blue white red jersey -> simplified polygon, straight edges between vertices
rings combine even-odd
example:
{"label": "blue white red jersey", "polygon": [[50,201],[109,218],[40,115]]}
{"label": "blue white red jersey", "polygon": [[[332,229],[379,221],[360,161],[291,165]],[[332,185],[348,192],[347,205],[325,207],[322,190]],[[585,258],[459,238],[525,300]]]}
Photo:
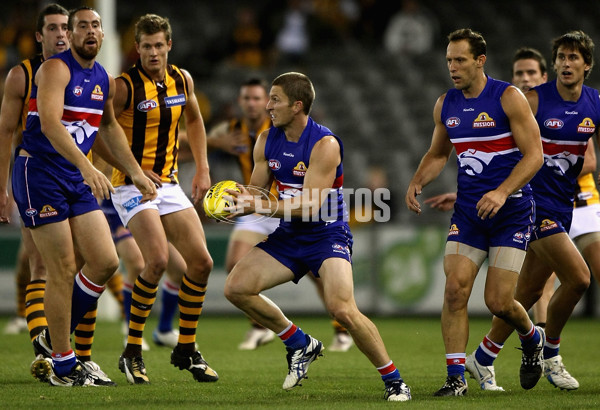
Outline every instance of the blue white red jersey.
{"label": "blue white red jersey", "polygon": [[[109,89],[109,78],[104,68],[97,61],[91,69],[83,69],[72,55],[71,49],[50,57],[62,60],[69,69],[71,78],[65,89],[64,100],[64,108],[61,122],[72,136],[75,143],[82,152],[87,155],[95,140],[102,116],[105,102],[108,97]],[[26,126],[23,135],[23,141],[20,147],[24,149],[32,156],[47,161],[49,165],[70,180],[79,181],[83,179],[79,170],[70,162],[58,153],[47,138],[42,132],[37,105],[37,86],[33,83]]]}
{"label": "blue white red jersey", "polygon": [[[309,166],[311,152],[315,144],[325,136],[332,136],[336,138],[340,147],[340,155],[343,159],[343,148],[342,141],[327,128],[315,122],[309,117],[307,125],[297,142],[288,141],[283,130],[275,127],[270,128],[266,142],[264,154],[271,172],[274,177],[280,199],[292,198],[302,195],[305,175]],[[294,228],[296,232],[300,229],[313,230],[337,221],[347,221],[347,211],[343,196],[343,171],[342,160],[336,169],[336,174],[329,195],[320,212],[318,218],[314,218],[309,221],[304,221],[299,217],[289,221],[282,217],[280,226],[284,228]]]}
{"label": "blue white red jersey", "polygon": [[556,81],[552,81],[533,88],[538,94],[538,108],[535,116],[541,133],[544,157],[544,164],[531,181],[534,196],[537,206],[562,212],[572,212],[575,184],[583,165],[585,153],[589,139],[597,131],[597,127],[600,121],[600,99],[598,90],[582,85],[582,93],[577,102],[563,100],[557,90]]}
{"label": "blue white red jersey", "polygon": [[[484,194],[495,189],[505,180],[522,157],[513,137],[508,118],[503,109],[500,100],[503,93],[510,84],[487,76],[487,82],[480,95],[474,98],[466,98],[461,90],[451,89],[447,92],[443,104],[441,115],[441,120],[445,125],[449,137],[456,150],[458,169],[458,181],[457,204],[464,206],[475,206]],[[531,195],[531,188],[527,185],[513,195]]]}

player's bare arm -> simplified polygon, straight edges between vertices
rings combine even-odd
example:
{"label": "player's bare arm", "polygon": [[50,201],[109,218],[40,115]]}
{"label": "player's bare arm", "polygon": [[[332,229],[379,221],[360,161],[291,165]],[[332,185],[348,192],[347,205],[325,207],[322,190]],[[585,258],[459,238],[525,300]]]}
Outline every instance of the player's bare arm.
{"label": "player's bare arm", "polygon": [[501,98],[501,104],[509,120],[512,133],[516,144],[523,156],[513,169],[507,178],[496,189],[485,194],[477,204],[478,216],[483,219],[494,217],[504,204],[508,196],[520,189],[534,176],[543,164],[543,153],[539,128],[527,101],[522,92],[514,86],[510,86],[504,92]]}
{"label": "player's bare arm", "polygon": [[57,152],[77,167],[83,176],[85,183],[89,185],[95,198],[109,198],[114,189],[104,174],[95,168],[75,143],[72,136],[61,122],[64,108],[64,95],[66,87],[70,80],[70,71],[64,62],[58,59],[52,59],[43,63],[36,74],[35,81],[38,87],[37,98],[37,104],[42,132],[49,140]]}
{"label": "player's bare arm", "polygon": [[9,72],[6,78],[0,114],[0,223],[9,223],[9,215],[7,214],[8,196],[8,178],[10,170],[10,160],[12,152],[12,144],[13,136],[18,127],[19,122],[23,106],[23,99],[25,96],[25,73],[21,66],[15,66]]}
{"label": "player's bare arm", "polygon": [[423,157],[409,185],[405,199],[406,204],[409,210],[419,214],[421,213],[421,206],[416,197],[421,194],[423,188],[428,184],[438,177],[447,162],[452,151],[453,147],[441,118],[441,112],[445,95],[444,93],[437,101],[433,111],[434,127],[431,145],[429,149]]}
{"label": "player's bare arm", "polygon": [[192,199],[195,205],[202,199],[211,185],[207,155],[207,138],[204,124],[197,99],[194,92],[194,84],[191,75],[185,70],[181,70],[185,77],[188,85],[188,100],[186,103],[184,113],[185,114],[186,128],[189,144],[196,166],[196,172],[193,178],[192,185]]}

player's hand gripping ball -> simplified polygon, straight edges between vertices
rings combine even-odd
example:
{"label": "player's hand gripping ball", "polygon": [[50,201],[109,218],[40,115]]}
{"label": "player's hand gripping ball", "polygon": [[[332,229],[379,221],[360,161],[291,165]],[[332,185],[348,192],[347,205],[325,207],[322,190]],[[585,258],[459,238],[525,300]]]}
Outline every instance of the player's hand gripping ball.
{"label": "player's hand gripping ball", "polygon": [[223,209],[233,205],[233,203],[223,198],[223,196],[230,196],[225,190],[227,189],[241,192],[235,181],[230,180],[226,180],[214,184],[207,192],[203,200],[203,208],[206,215],[210,218],[219,220],[223,220],[231,213]]}

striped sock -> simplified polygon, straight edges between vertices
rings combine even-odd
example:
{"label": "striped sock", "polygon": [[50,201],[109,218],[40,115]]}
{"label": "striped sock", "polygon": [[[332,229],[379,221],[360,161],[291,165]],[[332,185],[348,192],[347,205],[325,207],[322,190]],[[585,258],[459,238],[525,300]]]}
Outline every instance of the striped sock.
{"label": "striped sock", "polygon": [[76,356],[83,362],[91,360],[91,353],[94,337],[94,333],[96,325],[97,309],[97,301],[88,312],[84,316],[75,329],[74,334],[76,351]]}
{"label": "striped sock", "polygon": [[56,353],[52,353],[53,370],[56,376],[62,377],[68,375],[76,364],[76,358],[73,350],[69,350],[68,352],[55,354]]}
{"label": "striped sock", "polygon": [[284,343],[287,348],[294,349],[299,349],[307,346],[307,337],[305,333],[299,328],[291,322],[289,322],[289,325],[281,332],[277,334]]}
{"label": "striped sock", "polygon": [[179,303],[180,315],[179,326],[180,334],[178,342],[178,347],[183,350],[194,351],[195,347],[196,331],[200,314],[201,314],[207,288],[207,284],[199,284],[192,281],[185,274],[182,279],[182,283],[179,290]]}
{"label": "striped sock", "polygon": [[96,304],[98,299],[101,295],[105,288],[105,287],[93,283],[84,275],[82,271],[79,271],[75,277],[72,296],[71,321],[70,333],[73,333],[78,324],[88,312]]}
{"label": "striped sock", "polygon": [[137,278],[133,288],[130,318],[129,323],[129,331],[127,341],[127,345],[123,354],[126,357],[132,357],[141,356],[141,350],[143,333],[146,321],[151,311],[153,305],[156,299],[158,284],[154,285],[144,280],[141,276]]}
{"label": "striped sock", "polygon": [[559,354],[560,342],[560,336],[557,338],[552,338],[546,335],[545,340],[543,351],[544,351],[544,359],[549,359],[558,355]]}
{"label": "striped sock", "polygon": [[390,362],[385,365],[381,367],[377,367],[382,379],[386,384],[392,381],[400,379],[400,374],[398,370],[390,359]]}
{"label": "striped sock", "polygon": [[41,331],[48,327],[44,309],[44,300],[46,281],[44,280],[34,280],[29,283],[26,292],[26,317],[31,341],[33,341]]}
{"label": "striped sock", "polygon": [[465,369],[466,353],[450,353],[452,354],[446,354],[447,372],[448,376],[457,376],[455,375],[461,376],[462,380],[465,381],[464,376]]}
{"label": "striped sock", "polygon": [[475,357],[477,362],[483,366],[492,366],[495,359],[502,348],[504,344],[495,343],[486,335],[478,347],[475,353]]}
{"label": "striped sock", "polygon": [[171,282],[166,277],[161,286],[161,302],[162,302],[160,314],[159,316],[158,331],[162,333],[168,332],[172,330],[173,319],[177,310],[179,302],[179,295],[180,287],[177,283]]}
{"label": "striped sock", "polygon": [[519,335],[520,340],[523,347],[535,345],[537,345],[540,341],[541,336],[534,326],[533,322],[530,322],[530,328],[528,332],[524,334],[522,334],[517,331]]}

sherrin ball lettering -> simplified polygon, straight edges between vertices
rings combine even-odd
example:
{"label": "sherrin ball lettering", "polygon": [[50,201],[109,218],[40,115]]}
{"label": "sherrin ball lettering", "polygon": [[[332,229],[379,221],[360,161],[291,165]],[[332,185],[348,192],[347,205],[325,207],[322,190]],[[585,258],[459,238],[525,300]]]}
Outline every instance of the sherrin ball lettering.
{"label": "sherrin ball lettering", "polygon": [[223,219],[230,213],[224,210],[224,208],[231,206],[231,202],[223,198],[224,194],[226,196],[230,195],[225,190],[227,189],[241,192],[237,186],[235,181],[231,180],[226,180],[214,184],[207,192],[203,200],[203,208],[205,213],[209,218],[216,219]]}

